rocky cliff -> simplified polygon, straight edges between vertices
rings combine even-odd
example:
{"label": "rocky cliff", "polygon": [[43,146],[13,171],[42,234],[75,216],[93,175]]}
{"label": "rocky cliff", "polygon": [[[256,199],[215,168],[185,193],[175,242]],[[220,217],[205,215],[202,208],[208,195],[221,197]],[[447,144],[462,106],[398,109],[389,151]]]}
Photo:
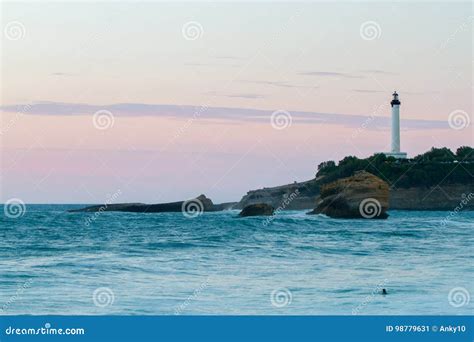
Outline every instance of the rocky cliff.
{"label": "rocky cliff", "polygon": [[[463,210],[474,210],[474,182],[463,184],[443,184],[432,187],[424,187],[424,186],[405,188],[391,188],[389,196],[389,209],[394,210],[453,210],[461,204]],[[249,191],[234,208],[241,209],[247,205],[258,203],[266,203],[282,210],[293,210],[314,209],[319,200],[320,192],[320,186],[318,181],[315,179],[309,181],[268,188]],[[284,203],[293,198],[286,206]],[[297,189],[300,194],[295,196]],[[462,205],[463,199],[466,203]]]}
{"label": "rocky cliff", "polygon": [[434,187],[427,187],[398,188],[390,190],[390,209],[407,210],[447,210],[451,211],[457,208],[461,208],[458,210],[474,210],[474,184],[456,184],[442,185]]}
{"label": "rocky cliff", "polygon": [[242,209],[249,205],[261,203],[266,203],[277,209],[284,210],[298,210],[314,208],[318,194],[319,196],[319,186],[316,186],[316,180],[310,180],[305,182],[293,182],[295,183],[280,186],[248,191],[246,195],[243,196],[240,202],[233,207],[237,209]]}

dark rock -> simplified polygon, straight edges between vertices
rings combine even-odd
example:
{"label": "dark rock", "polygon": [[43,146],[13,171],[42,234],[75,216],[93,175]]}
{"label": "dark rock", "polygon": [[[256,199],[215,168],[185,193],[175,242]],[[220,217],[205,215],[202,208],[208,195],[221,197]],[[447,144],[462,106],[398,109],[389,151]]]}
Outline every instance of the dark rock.
{"label": "dark rock", "polygon": [[170,212],[193,211],[197,211],[201,212],[208,211],[217,211],[211,199],[207,198],[205,195],[201,195],[196,198],[186,201],[173,202],[157,204],[129,203],[96,205],[80,209],[68,210],[71,212],[87,212],[112,211],[146,213]]}
{"label": "dark rock", "polygon": [[240,217],[257,216],[269,216],[273,215],[274,211],[273,207],[267,204],[263,203],[259,203],[250,205],[244,207],[242,211],[239,214]]}
{"label": "dark rock", "polygon": [[70,212],[87,212],[118,211],[127,211],[126,209],[129,207],[136,207],[147,206],[146,204],[142,203],[122,203],[112,204],[104,203],[106,204],[89,206],[88,207],[77,209],[71,209],[67,211]]}

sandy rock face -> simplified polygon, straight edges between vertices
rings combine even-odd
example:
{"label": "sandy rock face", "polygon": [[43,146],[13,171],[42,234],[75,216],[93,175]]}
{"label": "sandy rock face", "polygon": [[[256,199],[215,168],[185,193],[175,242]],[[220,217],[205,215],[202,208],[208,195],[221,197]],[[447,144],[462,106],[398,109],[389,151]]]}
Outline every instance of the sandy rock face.
{"label": "sandy rock face", "polygon": [[349,177],[340,179],[328,184],[322,186],[320,198],[316,208],[309,214],[317,214],[321,213],[334,218],[354,218],[377,219],[383,219],[388,217],[386,211],[389,206],[389,185],[381,179],[365,171],[360,171]]}

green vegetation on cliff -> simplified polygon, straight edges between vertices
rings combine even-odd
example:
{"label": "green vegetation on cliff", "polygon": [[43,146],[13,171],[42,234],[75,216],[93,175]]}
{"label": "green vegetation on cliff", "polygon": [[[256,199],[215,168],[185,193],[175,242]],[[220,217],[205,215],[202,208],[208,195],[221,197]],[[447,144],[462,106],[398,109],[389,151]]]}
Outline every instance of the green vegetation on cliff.
{"label": "green vegetation on cliff", "polygon": [[443,184],[466,184],[474,182],[474,149],[467,146],[462,146],[454,153],[448,148],[433,148],[427,152],[410,159],[398,160],[392,157],[387,157],[383,154],[375,154],[369,158],[361,159],[354,156],[348,156],[343,159],[337,164],[333,161],[327,161],[318,165],[317,177],[325,176],[321,179],[320,184],[328,183],[340,178],[351,176],[356,171],[365,170],[375,175],[388,182],[391,186],[396,187],[407,188],[417,186],[424,186],[428,187]]}

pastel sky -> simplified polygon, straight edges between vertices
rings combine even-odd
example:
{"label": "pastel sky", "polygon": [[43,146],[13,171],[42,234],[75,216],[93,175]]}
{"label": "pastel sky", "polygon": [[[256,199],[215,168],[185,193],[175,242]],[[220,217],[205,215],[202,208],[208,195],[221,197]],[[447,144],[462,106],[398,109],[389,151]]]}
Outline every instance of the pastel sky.
{"label": "pastel sky", "polygon": [[471,2],[430,3],[426,2],[300,2],[180,3],[128,2],[3,2],[1,13],[1,57],[1,202],[17,197],[28,203],[101,203],[119,192],[116,202],[157,202],[187,199],[203,193],[217,202],[238,200],[250,189],[306,180],[313,177],[319,163],[327,159],[339,160],[348,155],[363,157],[390,149],[390,94],[397,89],[401,100],[401,147],[411,157],[433,147],[474,145],[474,130],[472,112],[473,78],[472,35],[473,14]]}

